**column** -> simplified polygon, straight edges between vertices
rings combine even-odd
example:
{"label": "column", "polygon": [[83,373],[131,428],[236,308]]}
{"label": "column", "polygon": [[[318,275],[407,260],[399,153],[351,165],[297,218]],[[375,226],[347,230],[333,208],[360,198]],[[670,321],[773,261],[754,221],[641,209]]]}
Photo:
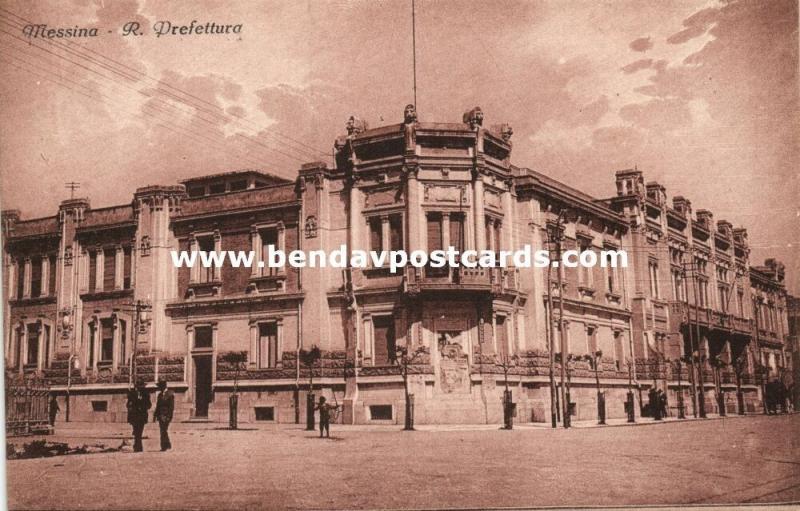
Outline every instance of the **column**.
{"label": "column", "polygon": [[258,323],[254,321],[250,323],[250,352],[248,358],[248,366],[252,369],[256,369],[258,361],[258,333],[259,327]]}
{"label": "column", "polygon": [[361,192],[357,187],[355,183],[351,184],[349,197],[350,207],[350,229],[348,241],[348,255],[352,250],[361,248],[360,239],[361,241],[362,217],[362,197]]}
{"label": "column", "polygon": [[418,218],[419,206],[419,184],[417,178],[417,168],[407,170],[407,192],[406,219],[407,239],[406,244],[409,253],[420,248],[419,235],[420,218]]}
{"label": "column", "polygon": [[103,286],[104,278],[104,250],[98,249],[96,253],[95,263],[96,265],[96,269],[95,290],[96,292],[104,290]]}
{"label": "column", "polygon": [[45,255],[41,259],[42,268],[41,279],[41,287],[40,296],[49,296],[50,292],[49,287],[49,277],[51,269],[49,262],[49,257]]}
{"label": "column", "polygon": [[[195,263],[190,269],[190,283],[195,283],[199,281],[199,275],[200,267],[196,260]],[[198,245],[196,237],[193,235],[191,235],[189,241],[189,252],[196,253],[198,249]]]}
{"label": "column", "polygon": [[120,245],[116,247],[115,254],[115,267],[114,289],[119,290],[123,289],[124,281],[124,256],[123,247]]}
{"label": "column", "polygon": [[18,265],[16,261],[12,261],[7,265],[8,279],[8,293],[9,299],[16,299],[16,285],[19,272],[17,270]]}
{"label": "column", "polygon": [[503,239],[504,249],[509,250],[514,250],[522,247],[514,247],[514,209],[513,207],[514,203],[512,193],[513,185],[509,182],[507,191],[502,194],[502,205],[504,216],[504,221],[505,227],[503,230]]}
{"label": "column", "polygon": [[23,283],[23,298],[30,298],[31,294],[31,261],[29,257],[24,258]]}
{"label": "column", "polygon": [[480,251],[486,249],[486,240],[484,202],[484,187],[483,178],[480,173],[476,173],[473,184],[474,196],[474,206],[475,250]]}
{"label": "column", "polygon": [[258,266],[258,261],[265,260],[266,255],[262,253],[262,243],[260,243],[260,236],[257,228],[253,226],[250,231],[251,243],[251,250],[254,255],[254,262],[251,267],[251,278],[259,276],[261,270],[265,270],[268,268],[260,269]]}
{"label": "column", "polygon": [[390,228],[389,219],[388,215],[381,215],[382,241],[382,245],[381,249],[387,253],[390,249]]}

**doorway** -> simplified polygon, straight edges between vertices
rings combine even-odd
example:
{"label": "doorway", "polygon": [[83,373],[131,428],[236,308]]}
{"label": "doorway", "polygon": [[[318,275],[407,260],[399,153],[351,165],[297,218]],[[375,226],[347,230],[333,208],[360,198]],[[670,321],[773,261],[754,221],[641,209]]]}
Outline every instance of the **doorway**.
{"label": "doorway", "polygon": [[209,405],[212,400],[212,355],[207,355],[203,356],[194,356],[194,372],[195,376],[194,381],[195,386],[194,390],[195,398],[195,417],[202,418],[208,417]]}

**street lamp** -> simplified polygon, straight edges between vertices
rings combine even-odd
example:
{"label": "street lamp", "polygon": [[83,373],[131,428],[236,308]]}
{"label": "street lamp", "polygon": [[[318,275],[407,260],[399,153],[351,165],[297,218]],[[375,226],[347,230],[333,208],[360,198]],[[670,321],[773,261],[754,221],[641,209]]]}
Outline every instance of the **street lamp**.
{"label": "street lamp", "polygon": [[597,402],[598,424],[602,425],[606,425],[605,416],[605,398],[600,389],[599,372],[599,364],[603,354],[601,349],[592,353],[587,354],[585,357],[592,367],[595,373],[596,387]]}
{"label": "street lamp", "polygon": [[685,419],[685,412],[684,399],[682,385],[682,364],[685,360],[683,356],[675,360],[676,365],[678,381],[678,408],[679,412],[678,419]]}

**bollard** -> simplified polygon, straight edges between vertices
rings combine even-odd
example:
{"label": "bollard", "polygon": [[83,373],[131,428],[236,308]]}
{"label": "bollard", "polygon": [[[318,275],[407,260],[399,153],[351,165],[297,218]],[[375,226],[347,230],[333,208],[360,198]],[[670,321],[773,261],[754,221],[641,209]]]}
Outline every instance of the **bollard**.
{"label": "bollard", "polygon": [[632,391],[627,392],[627,398],[625,406],[627,413],[627,423],[635,423],[635,412],[634,408],[635,406],[634,399],[634,395]]}
{"label": "bollard", "polygon": [[511,389],[504,392],[503,397],[504,421],[504,429],[510,430],[513,429],[513,422],[514,406]]}
{"label": "bollard", "polygon": [[238,429],[238,394],[231,394],[229,398],[229,428],[233,430]]}
{"label": "bollard", "polygon": [[606,425],[606,420],[605,397],[605,392],[599,392],[598,395],[598,424],[602,425]]}
{"label": "bollard", "polygon": [[310,392],[307,394],[306,405],[306,431],[315,431],[315,395]]}

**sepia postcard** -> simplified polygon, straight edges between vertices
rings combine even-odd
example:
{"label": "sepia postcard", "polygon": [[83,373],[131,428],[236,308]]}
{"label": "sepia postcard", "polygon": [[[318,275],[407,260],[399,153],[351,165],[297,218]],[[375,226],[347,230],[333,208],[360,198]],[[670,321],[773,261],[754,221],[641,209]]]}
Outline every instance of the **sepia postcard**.
{"label": "sepia postcard", "polygon": [[800,95],[798,0],[0,0],[0,179],[5,495],[1,500],[9,510],[236,510],[648,508],[800,507]]}

